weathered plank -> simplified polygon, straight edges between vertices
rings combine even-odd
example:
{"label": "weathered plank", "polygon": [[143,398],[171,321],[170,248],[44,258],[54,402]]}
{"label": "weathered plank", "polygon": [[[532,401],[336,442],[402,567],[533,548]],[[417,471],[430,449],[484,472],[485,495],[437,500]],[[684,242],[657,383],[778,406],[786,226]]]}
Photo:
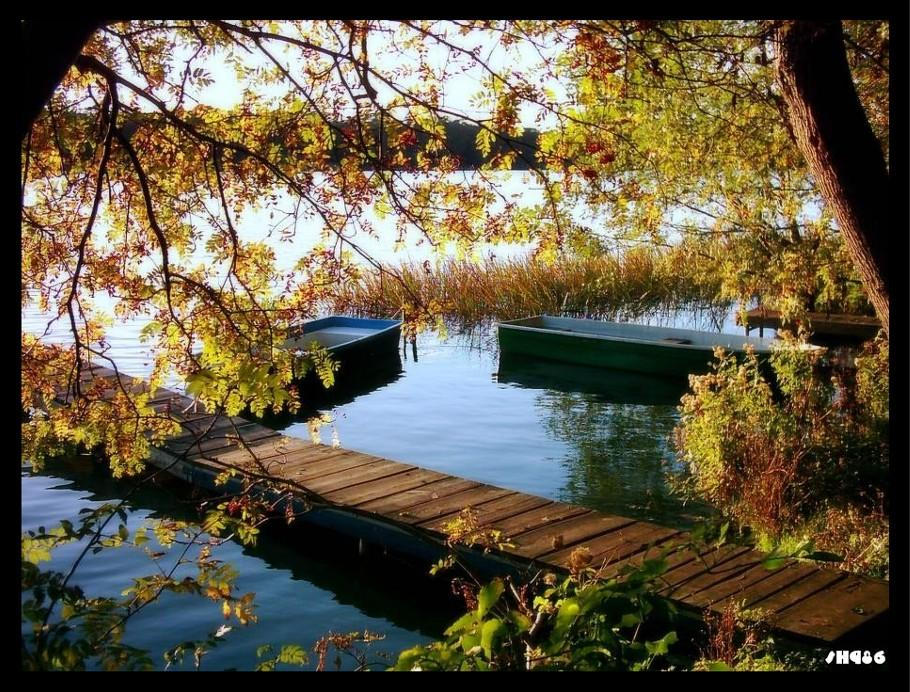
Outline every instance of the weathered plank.
{"label": "weathered plank", "polygon": [[327,499],[337,503],[353,506],[372,500],[415,488],[446,478],[443,474],[419,468],[412,468],[411,470],[364,483],[359,484],[326,494]]}
{"label": "weathered plank", "polygon": [[720,575],[721,577],[730,575],[729,567],[724,567],[729,561],[752,552],[750,548],[743,546],[727,545],[705,553],[695,555],[693,560],[683,560],[684,550],[680,556],[680,564],[669,569],[663,574],[662,581],[667,585],[657,591],[678,600],[676,594],[684,584],[706,573],[714,577]]}
{"label": "weathered plank", "polygon": [[408,508],[428,502],[432,502],[453,494],[480,487],[481,483],[453,477],[447,477],[417,488],[401,491],[395,494],[368,501],[362,502],[356,505],[359,509],[372,512],[386,516],[393,517],[400,512],[406,512]]}
{"label": "weathered plank", "polygon": [[581,547],[587,548],[590,552],[592,566],[597,566],[606,563],[611,564],[647,549],[649,545],[680,535],[680,531],[641,522],[634,522],[629,525],[620,527],[615,531],[583,541],[577,544],[542,555],[537,558],[553,564],[564,565],[575,550]]}
{"label": "weathered plank", "polygon": [[818,569],[807,577],[797,581],[788,588],[771,594],[763,598],[756,598],[751,605],[771,613],[775,613],[795,604],[813,594],[831,587],[838,582],[846,578],[845,573]]}
{"label": "weathered plank", "polygon": [[[265,460],[279,457],[289,461],[295,453],[312,450],[316,446],[310,442],[297,438],[282,436],[274,438],[268,438],[248,443],[249,451],[244,448],[240,448],[218,452],[216,456],[221,461],[228,464],[238,464],[254,460],[250,453],[254,454],[256,459]],[[198,455],[188,454],[189,459],[194,459]]]}
{"label": "weathered plank", "polygon": [[632,519],[592,513],[571,517],[522,534],[512,540],[515,546],[511,551],[526,558],[534,559],[565,546],[571,546],[600,535],[634,523]]}
{"label": "weathered plank", "polygon": [[704,607],[732,598],[739,603],[743,603],[761,593],[768,595],[772,592],[795,582],[799,579],[810,574],[817,568],[800,565],[796,563],[791,563],[771,571],[762,564],[757,565],[732,578],[705,589],[694,595],[688,602],[693,605]]}
{"label": "weathered plank", "polygon": [[379,458],[338,449],[326,451],[322,450],[316,456],[309,454],[305,460],[297,460],[293,459],[286,463],[282,470],[284,475],[300,483],[306,484],[310,479],[315,479],[335,473],[347,472],[383,461]]}
{"label": "weathered plank", "polygon": [[411,508],[406,513],[399,513],[399,520],[405,523],[413,524],[428,525],[439,519],[450,519],[457,515],[465,507],[476,507],[485,502],[508,496],[515,496],[519,493],[491,486],[480,486]]}
{"label": "weathered plank", "polygon": [[357,484],[380,479],[415,469],[416,467],[380,460],[367,462],[368,463],[353,469],[312,477],[307,477],[302,483],[309,489],[322,495]]}
{"label": "weathered plank", "polygon": [[695,597],[703,591],[731,581],[735,582],[742,574],[755,567],[760,566],[763,556],[754,550],[748,550],[729,558],[718,564],[690,578],[678,580],[671,576],[673,597],[695,605],[702,605]]}
{"label": "weathered plank", "polygon": [[496,528],[510,539],[517,539],[523,534],[552,524],[556,522],[576,516],[593,512],[586,508],[560,503],[554,503],[536,509],[512,516],[497,523]]}
{"label": "weathered plank", "polygon": [[[476,504],[471,507],[477,519],[478,527],[493,528],[503,520],[519,514],[545,506],[554,504],[551,500],[512,492]],[[461,510],[457,510],[421,524],[425,528],[437,530],[457,516]],[[502,492],[508,492],[501,489],[496,489]]]}
{"label": "weathered plank", "polygon": [[178,456],[186,452],[212,452],[219,449],[239,446],[239,439],[248,444],[259,439],[280,436],[277,432],[254,423],[248,423],[235,429],[233,426],[204,436],[200,438],[192,437],[166,441],[164,447],[168,451]]}
{"label": "weathered plank", "polygon": [[886,582],[849,576],[826,588],[816,592],[804,599],[779,611],[770,620],[773,625],[782,629],[797,632],[805,636],[829,641],[868,622],[875,616],[887,611],[889,603],[889,586]]}

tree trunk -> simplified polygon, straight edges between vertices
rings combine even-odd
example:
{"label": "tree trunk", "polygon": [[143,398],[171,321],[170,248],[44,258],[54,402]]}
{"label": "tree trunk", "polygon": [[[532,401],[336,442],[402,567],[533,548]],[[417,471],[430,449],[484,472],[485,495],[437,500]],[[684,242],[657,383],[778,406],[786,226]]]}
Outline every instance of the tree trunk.
{"label": "tree trunk", "polygon": [[19,105],[19,141],[25,138],[32,123],[37,117],[77,56],[80,50],[96,29],[104,23],[100,19],[74,17],[63,20],[44,19],[36,20],[20,20],[21,58],[22,67],[18,97]]}
{"label": "tree trunk", "polygon": [[793,133],[826,202],[833,211],[871,301],[887,335],[889,328],[889,300],[891,285],[889,246],[889,220],[890,178],[880,144],[874,135],[855,89],[846,57],[841,22],[786,21],[777,33],[778,47],[776,71]]}

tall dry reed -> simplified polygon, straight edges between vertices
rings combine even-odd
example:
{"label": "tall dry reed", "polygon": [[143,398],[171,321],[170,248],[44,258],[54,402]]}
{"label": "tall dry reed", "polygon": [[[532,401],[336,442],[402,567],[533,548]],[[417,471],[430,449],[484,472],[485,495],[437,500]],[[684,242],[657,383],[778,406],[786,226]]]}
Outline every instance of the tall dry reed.
{"label": "tall dry reed", "polygon": [[550,264],[530,256],[506,259],[488,258],[479,262],[451,259],[441,260],[434,269],[429,263],[406,263],[394,268],[404,284],[387,275],[371,272],[341,287],[330,307],[331,311],[373,316],[406,315],[420,311],[421,306],[431,306],[447,320],[464,325],[477,325],[493,320],[506,320],[537,314],[558,314],[603,319],[628,319],[656,313],[670,313],[680,310],[723,311],[730,305],[717,298],[720,286],[717,280],[693,272],[685,251],[674,249],[664,251],[648,248],[628,251],[620,255],[608,254],[585,257],[566,257]]}

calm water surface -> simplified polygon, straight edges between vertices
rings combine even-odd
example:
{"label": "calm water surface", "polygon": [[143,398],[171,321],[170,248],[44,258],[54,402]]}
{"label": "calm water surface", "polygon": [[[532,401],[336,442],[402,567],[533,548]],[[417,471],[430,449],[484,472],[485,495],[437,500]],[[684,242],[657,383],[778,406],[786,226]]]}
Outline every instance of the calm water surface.
{"label": "calm water surface", "polygon": [[[678,468],[670,437],[678,418],[676,406],[685,386],[620,373],[499,358],[494,335],[440,337],[430,333],[382,365],[376,363],[369,378],[356,378],[357,385],[313,396],[303,416],[274,419],[267,423],[291,436],[309,437],[306,417],[323,412],[333,421],[318,428],[324,442],[335,436],[344,447],[607,512],[685,527],[707,509],[684,504],[668,491],[666,471]],[[298,643],[309,649],[326,631],[345,632],[367,629],[387,636],[369,650],[393,652],[438,637],[456,613],[456,604],[445,596],[444,587],[423,577],[423,572],[376,559],[356,557],[356,548],[302,530],[265,534],[255,549],[228,543],[216,556],[238,568],[240,593],[255,592],[260,624],[236,628],[203,661],[204,668],[252,668],[258,644]],[[75,519],[82,508],[122,498],[131,487],[73,460],[52,465],[38,475],[26,469],[22,477],[22,529],[56,525],[63,518]],[[189,596],[169,596],[136,617],[128,626],[128,643],[149,649],[162,666],[161,652],[180,641],[204,637],[221,623],[219,604]],[[119,549],[88,556],[73,579],[91,595],[115,595],[128,585],[129,578],[154,571],[141,550]],[[148,517],[196,518],[193,501],[179,488],[149,487],[130,500],[132,529]],[[141,325],[127,325],[111,333],[112,354],[124,371],[138,376],[148,371],[147,357],[135,338]],[[50,567],[66,571],[80,549],[75,545],[59,548]],[[37,331],[40,320],[34,313],[23,313],[23,330]]]}

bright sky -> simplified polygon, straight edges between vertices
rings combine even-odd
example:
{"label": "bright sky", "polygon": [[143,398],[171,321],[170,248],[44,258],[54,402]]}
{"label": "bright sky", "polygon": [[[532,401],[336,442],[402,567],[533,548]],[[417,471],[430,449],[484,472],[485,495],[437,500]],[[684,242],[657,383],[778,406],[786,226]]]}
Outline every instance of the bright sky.
{"label": "bright sky", "polygon": [[[506,76],[515,71],[539,74],[539,85],[550,89],[559,101],[566,101],[568,97],[564,84],[554,80],[544,81],[543,71],[538,69],[543,55],[547,59],[557,56],[558,46],[542,47],[540,55],[530,44],[522,42],[504,46],[493,33],[477,31],[466,38],[455,33],[449,38],[453,44],[470,50],[476,48],[480,57],[496,73]],[[449,72],[441,91],[441,105],[471,117],[484,118],[490,115],[489,108],[476,106],[475,97],[481,89],[481,81],[487,74],[479,64],[427,38],[425,60],[440,75],[445,69]],[[220,108],[232,108],[242,101],[242,93],[237,83],[233,67],[227,64],[222,53],[199,64],[211,73],[214,83],[192,94],[201,103]],[[401,69],[418,65],[416,56],[392,48],[386,33],[373,33],[368,42],[371,66],[382,74],[396,74],[395,82],[408,89],[417,84],[417,77],[401,75]],[[520,123],[527,128],[545,128],[555,122],[551,113],[544,121],[536,120],[539,109],[525,103],[519,112]],[[299,49],[276,43],[267,47],[294,75],[295,61],[300,59]],[[258,93],[267,98],[279,98],[294,88],[288,81],[259,88]],[[397,95],[390,86],[373,79],[379,102],[386,104]],[[263,54],[243,54],[244,61],[251,66],[273,67],[271,63]],[[188,46],[175,59],[175,65],[179,65],[191,55],[194,49]],[[432,28],[437,33],[447,22],[440,22]]]}

